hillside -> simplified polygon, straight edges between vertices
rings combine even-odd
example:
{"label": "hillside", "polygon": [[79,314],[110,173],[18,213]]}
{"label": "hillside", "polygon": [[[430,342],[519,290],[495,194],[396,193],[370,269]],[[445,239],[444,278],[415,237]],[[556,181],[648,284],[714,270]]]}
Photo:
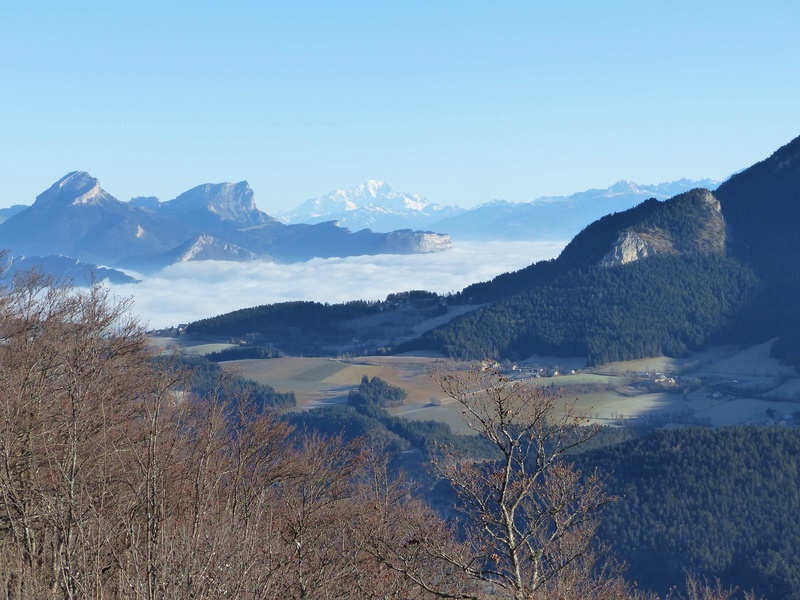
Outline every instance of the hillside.
{"label": "hillside", "polygon": [[800,136],[779,149],[768,158],[735,175],[719,187],[715,194],[719,198],[729,231],[728,247],[730,254],[753,269],[764,283],[744,326],[752,336],[764,338],[781,336],[777,349],[781,358],[800,357],[800,308],[796,299],[800,297],[800,246],[797,242],[797,233],[800,229]]}
{"label": "hillside", "polygon": [[398,351],[422,348],[461,358],[496,356],[519,360],[533,353],[586,357],[593,364],[664,354],[676,357],[731,336],[730,324],[749,303],[758,289],[757,278],[748,267],[725,255],[726,229],[719,203],[707,190],[693,190],[667,201],[649,200],[632,209],[602,218],[583,230],[562,252],[559,258],[464,289],[452,302],[489,304],[480,310],[456,319],[412,342],[399,346]]}
{"label": "hillside", "polygon": [[800,137],[761,162],[731,178],[714,193],[697,189],[664,202],[649,200],[632,209],[597,220],[577,235],[556,260],[545,262],[465,288],[452,302],[488,304],[479,311],[458,318],[397,350],[428,349],[467,359],[488,355],[520,359],[534,352],[585,356],[593,363],[663,354],[674,356],[712,344],[762,340],[780,336],[776,351],[784,360],[799,356],[800,311],[796,302],[800,288],[800,252],[794,238],[800,224]]}
{"label": "hillside", "polygon": [[581,468],[600,470],[605,476],[608,491],[620,497],[605,510],[600,534],[628,566],[628,576],[644,587],[664,594],[686,571],[710,578],[717,578],[745,590],[754,590],[758,598],[800,599],[800,527],[796,518],[800,505],[797,456],[800,451],[800,431],[795,427],[735,427],[714,429],[694,428],[653,432],[645,437],[589,453],[578,458]]}

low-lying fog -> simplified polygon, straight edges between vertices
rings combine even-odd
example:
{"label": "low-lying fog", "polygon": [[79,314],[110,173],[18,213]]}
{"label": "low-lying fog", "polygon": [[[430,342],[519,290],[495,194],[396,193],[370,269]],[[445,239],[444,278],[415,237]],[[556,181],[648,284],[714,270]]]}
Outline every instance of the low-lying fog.
{"label": "low-lying fog", "polygon": [[472,283],[488,280],[499,274],[519,269],[537,261],[556,257],[566,242],[483,242],[454,244],[453,250],[433,254],[364,256],[344,258],[314,259],[303,263],[285,264],[257,261],[241,263],[213,261],[191,262],[171,266],[137,284],[116,285],[110,286],[116,296],[133,296],[135,313],[151,328],[163,328],[252,306],[286,301],[305,300],[333,303],[355,300],[383,300],[389,293],[410,290],[426,290],[440,293],[457,292]]}

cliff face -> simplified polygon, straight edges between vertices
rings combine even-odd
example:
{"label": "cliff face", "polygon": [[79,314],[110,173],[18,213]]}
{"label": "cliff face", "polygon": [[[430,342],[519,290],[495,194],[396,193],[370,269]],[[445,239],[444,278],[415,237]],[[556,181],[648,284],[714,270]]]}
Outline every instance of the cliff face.
{"label": "cliff face", "polygon": [[412,250],[417,253],[425,253],[436,252],[450,249],[452,246],[450,236],[446,234],[428,233],[422,233],[416,232],[416,242],[413,247],[416,249]]}
{"label": "cliff face", "polygon": [[640,259],[659,254],[702,254],[721,253],[725,251],[726,237],[726,227],[719,202],[710,191],[702,189],[695,189],[665,202],[655,211],[640,223],[621,231],[611,250],[600,261],[600,266],[611,267],[627,264]]}
{"label": "cliff face", "polygon": [[652,243],[643,238],[642,235],[632,232],[626,232],[619,237],[612,250],[600,260],[600,265],[604,267],[612,267],[627,264],[657,253]]}
{"label": "cliff face", "polygon": [[449,235],[429,232],[425,232],[406,230],[398,230],[386,234],[386,239],[383,252],[403,254],[410,253],[431,253],[450,249],[452,245]]}

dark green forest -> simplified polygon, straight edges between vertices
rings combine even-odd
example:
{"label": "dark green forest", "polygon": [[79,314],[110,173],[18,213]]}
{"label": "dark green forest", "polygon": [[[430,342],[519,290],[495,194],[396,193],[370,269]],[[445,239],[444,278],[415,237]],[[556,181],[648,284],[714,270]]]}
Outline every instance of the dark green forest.
{"label": "dark green forest", "polygon": [[228,348],[218,351],[209,353],[204,356],[209,360],[216,363],[237,360],[242,360],[253,359],[262,360],[276,358],[283,356],[282,352],[274,347],[269,345],[257,344],[255,345],[246,345]]}
{"label": "dark green forest", "polygon": [[658,430],[640,438],[584,454],[576,460],[586,470],[597,468],[606,478],[606,490],[620,498],[605,509],[599,535],[609,542],[620,559],[628,564],[627,576],[645,588],[664,593],[687,572],[707,579],[719,578],[726,584],[754,590],[759,597],[777,599],[800,599],[800,457],[800,429],[792,427],[741,427],[730,428]]}
{"label": "dark green forest", "polygon": [[366,375],[364,375],[359,386],[356,390],[351,390],[348,397],[348,403],[355,406],[371,403],[383,407],[390,407],[402,405],[404,401],[408,396],[407,392],[402,388],[390,384],[377,376],[371,379]]}
{"label": "dark green forest", "polygon": [[330,304],[306,301],[295,301],[247,308],[194,322],[189,325],[187,333],[203,336],[246,337],[254,341],[277,343],[281,349],[291,354],[312,353],[322,353],[325,346],[346,343],[352,338],[352,333],[338,327],[339,322],[357,317],[380,313],[381,305],[375,302],[355,301],[338,304]]}
{"label": "dark green forest", "polygon": [[[333,304],[304,301],[286,302],[243,309],[193,322],[186,330],[189,335],[200,337],[233,340],[243,344],[240,348],[234,348],[210,355],[209,359],[214,361],[253,358],[272,358],[287,353],[293,355],[328,356],[338,354],[338,348],[351,346],[356,338],[361,336],[360,330],[348,322],[354,319],[398,311],[411,311],[418,320],[438,316],[446,312],[444,301],[438,294],[419,290],[412,290],[389,294],[384,301],[355,301]],[[374,346],[368,351],[375,352]]]}
{"label": "dark green forest", "polygon": [[486,356],[497,356],[518,359],[537,353],[567,356],[586,356],[590,364],[660,355],[681,356],[715,341],[729,340],[737,334],[735,326],[737,312],[745,308],[757,289],[757,280],[751,271],[736,261],[723,256],[657,256],[617,268],[594,267],[569,272],[548,283],[519,292],[507,299],[456,319],[416,340],[397,347],[398,351],[421,349],[439,350],[449,356],[465,359]]}

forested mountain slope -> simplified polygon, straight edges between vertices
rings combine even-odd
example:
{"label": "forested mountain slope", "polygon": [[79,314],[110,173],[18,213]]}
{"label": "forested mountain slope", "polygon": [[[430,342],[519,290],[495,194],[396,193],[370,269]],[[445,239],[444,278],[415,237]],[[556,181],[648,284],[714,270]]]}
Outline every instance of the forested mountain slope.
{"label": "forested mountain slope", "polygon": [[707,190],[694,190],[662,203],[652,199],[630,210],[602,218],[578,234],[555,261],[544,262],[512,274],[503,275],[490,282],[467,287],[454,301],[489,304],[484,308],[454,320],[397,350],[423,348],[462,358],[496,356],[520,359],[534,353],[586,356],[590,364],[664,354],[680,355],[728,336],[733,319],[750,303],[759,286],[751,269],[725,254],[726,230],[719,204]]}
{"label": "forested mountain slope", "polygon": [[628,564],[628,576],[644,587],[663,593],[686,572],[708,578],[718,577],[727,584],[754,591],[758,597],[783,600],[800,598],[800,524],[796,518],[800,507],[800,467],[800,430],[794,427],[736,427],[716,429],[659,430],[641,438],[582,455],[578,460],[582,467],[592,470],[596,467],[605,475],[607,491],[619,496],[619,500],[606,508],[600,532],[620,558]]}
{"label": "forested mountain slope", "polygon": [[742,326],[762,339],[780,336],[775,352],[777,357],[800,366],[800,244],[797,239],[800,228],[800,136],[766,159],[735,175],[719,187],[715,194],[719,198],[729,231],[728,247],[731,255],[751,267],[763,281],[761,292],[756,298]]}
{"label": "forested mountain slope", "polygon": [[455,320],[398,349],[405,350],[424,348],[463,358],[490,356],[521,358],[533,352],[586,356],[591,364],[663,354],[675,356],[717,342],[753,341],[782,336],[775,350],[781,358],[800,357],[800,312],[796,300],[800,292],[800,248],[795,239],[800,225],[800,137],[761,162],[729,179],[715,194],[697,189],[664,202],[651,199],[632,209],[599,219],[577,235],[556,260],[544,262],[464,289],[453,301],[460,303],[480,303],[488,306]]}

